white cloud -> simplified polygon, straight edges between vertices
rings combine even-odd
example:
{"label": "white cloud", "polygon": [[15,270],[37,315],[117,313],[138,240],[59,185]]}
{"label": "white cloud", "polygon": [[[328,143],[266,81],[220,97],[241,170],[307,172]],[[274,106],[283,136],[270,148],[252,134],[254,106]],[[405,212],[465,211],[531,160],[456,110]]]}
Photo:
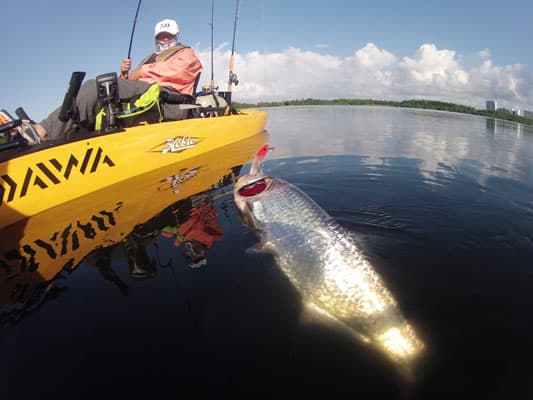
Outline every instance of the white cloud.
{"label": "white cloud", "polygon": [[478,52],[479,57],[483,59],[488,59],[490,56],[490,50],[487,48],[484,49]]}
{"label": "white cloud", "polygon": [[327,44],[321,43],[319,43],[314,46],[319,49],[324,49],[329,47],[329,45]]}
{"label": "white cloud", "polygon": [[[454,50],[437,48],[434,44],[423,44],[410,56],[399,57],[385,49],[380,49],[373,43],[368,43],[350,56],[342,57],[291,47],[276,53],[261,53],[257,51],[235,55],[235,70],[241,83],[233,88],[235,100],[252,102],[308,98],[368,98],[391,99],[425,98],[459,103],[481,108],[487,99],[494,98],[502,105],[529,109],[533,109],[533,77],[525,67],[519,64],[495,66],[490,59],[490,51],[486,49],[479,52],[481,64],[468,69],[462,65],[461,58]],[[224,43],[214,50],[216,84],[222,89],[226,90],[230,55],[228,44]],[[205,66],[202,82],[207,82],[210,77],[210,50],[197,50]]]}
{"label": "white cloud", "polygon": [[475,79],[473,83],[473,90],[480,92],[486,92],[490,91],[495,99],[501,99],[514,100],[515,102],[530,103],[530,108],[532,99],[527,95],[533,90],[533,80],[523,65],[518,64],[502,66],[494,66],[490,60],[486,60],[480,67],[474,69],[473,72]]}
{"label": "white cloud", "polygon": [[381,50],[373,43],[368,43],[365,47],[355,52],[355,58],[359,67],[366,68],[379,68],[388,66],[392,64],[396,61],[396,57],[391,53],[385,50]]}
{"label": "white cloud", "polygon": [[423,44],[418,50],[414,58],[404,57],[402,62],[399,63],[399,67],[410,77],[416,82],[425,85],[437,86],[441,88],[451,84],[467,85],[469,77],[467,72],[463,71],[455,57],[455,51],[447,50],[438,50],[434,44]]}

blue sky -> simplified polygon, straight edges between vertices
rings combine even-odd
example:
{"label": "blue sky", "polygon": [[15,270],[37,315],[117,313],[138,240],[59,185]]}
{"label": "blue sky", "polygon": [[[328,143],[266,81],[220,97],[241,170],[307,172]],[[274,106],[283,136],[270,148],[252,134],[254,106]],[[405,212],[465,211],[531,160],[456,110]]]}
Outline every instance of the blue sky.
{"label": "blue sky", "polygon": [[[391,1],[369,2],[334,0],[323,2],[296,0],[241,0],[237,30],[235,69],[241,83],[233,89],[236,101],[285,100],[310,97],[325,98],[367,98],[390,99],[425,98],[456,102],[482,108],[486,99],[495,98],[500,106],[533,110],[533,54],[531,50],[533,3],[529,0],[517,0],[506,5],[500,1]],[[59,0],[37,1],[3,0],[0,33],[4,43],[4,56],[1,64],[1,107],[11,111],[22,105],[34,119],[40,120],[61,103],[72,71],[85,71],[90,79],[101,73],[118,71],[121,60],[127,53],[137,0],[94,1]],[[143,0],[132,46],[132,57],[135,65],[154,49],[153,28],[157,21],[166,18],[176,18],[181,30],[180,40],[196,50],[205,65],[201,83],[208,83],[211,75],[210,55],[211,37],[211,0],[181,1]],[[215,0],[214,33],[215,82],[224,90],[226,86],[232,39],[235,5],[235,0]]]}

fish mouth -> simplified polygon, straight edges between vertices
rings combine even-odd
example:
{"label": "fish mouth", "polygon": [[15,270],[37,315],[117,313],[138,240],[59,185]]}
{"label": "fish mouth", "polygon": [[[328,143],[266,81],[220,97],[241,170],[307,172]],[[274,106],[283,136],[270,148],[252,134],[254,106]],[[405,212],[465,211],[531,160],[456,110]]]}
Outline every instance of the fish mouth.
{"label": "fish mouth", "polygon": [[273,178],[269,176],[248,174],[238,179],[234,189],[234,203],[238,212],[241,222],[246,226],[254,230],[258,229],[257,223],[253,215],[253,198],[262,194],[270,187],[273,181]]}
{"label": "fish mouth", "polygon": [[268,145],[264,145],[259,149],[254,158],[249,172],[238,179],[234,187],[234,196],[236,200],[240,197],[246,198],[254,196],[263,192],[268,189],[273,179],[263,174],[263,162],[269,150],[274,150]]}
{"label": "fish mouth", "polygon": [[265,176],[258,176],[246,181],[241,185],[237,185],[235,192],[238,196],[246,198],[252,197],[258,195],[262,193],[269,188],[272,181],[271,177]]}
{"label": "fish mouth", "polygon": [[233,190],[235,198],[239,197],[248,198],[260,194],[269,189],[274,179],[270,176],[259,173],[254,174],[250,172],[238,178],[234,186],[234,190]]}

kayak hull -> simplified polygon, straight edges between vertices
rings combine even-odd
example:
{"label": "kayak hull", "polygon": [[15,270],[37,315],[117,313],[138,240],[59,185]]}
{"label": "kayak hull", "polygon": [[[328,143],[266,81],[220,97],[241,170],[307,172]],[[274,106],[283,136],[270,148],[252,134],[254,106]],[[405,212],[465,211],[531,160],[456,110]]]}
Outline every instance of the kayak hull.
{"label": "kayak hull", "polygon": [[134,127],[123,131],[110,134],[92,136],[85,139],[59,145],[16,157],[0,163],[0,230],[18,221],[128,179],[167,167],[171,167],[175,170],[193,168],[198,158],[212,152],[221,152],[226,147],[238,142],[256,138],[257,146],[255,150],[267,141],[265,130],[267,119],[267,113],[259,110],[251,110],[233,115],[209,118],[188,119]]}

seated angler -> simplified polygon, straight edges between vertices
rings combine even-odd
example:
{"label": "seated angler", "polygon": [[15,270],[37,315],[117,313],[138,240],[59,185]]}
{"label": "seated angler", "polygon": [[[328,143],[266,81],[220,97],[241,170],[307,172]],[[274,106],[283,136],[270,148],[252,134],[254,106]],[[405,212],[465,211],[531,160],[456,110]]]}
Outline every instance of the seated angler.
{"label": "seated angler", "polygon": [[[167,19],[157,23],[155,27],[155,39],[156,51],[144,59],[136,69],[131,70],[131,59],[124,59],[121,64],[121,72],[118,81],[118,89],[121,100],[141,94],[153,83],[158,83],[162,92],[183,94],[192,96],[199,76],[202,70],[202,64],[193,50],[189,47],[179,43],[179,29],[175,20]],[[98,110],[98,96],[96,80],[88,80],[81,87],[76,98],[76,104],[79,115],[79,123],[89,130],[93,130]],[[64,137],[65,133],[70,131],[74,122],[70,120],[64,122],[59,119],[61,107],[53,112],[39,124],[34,127],[44,140]],[[163,103],[163,113],[166,119],[172,120],[185,118],[183,111],[172,105]]]}

